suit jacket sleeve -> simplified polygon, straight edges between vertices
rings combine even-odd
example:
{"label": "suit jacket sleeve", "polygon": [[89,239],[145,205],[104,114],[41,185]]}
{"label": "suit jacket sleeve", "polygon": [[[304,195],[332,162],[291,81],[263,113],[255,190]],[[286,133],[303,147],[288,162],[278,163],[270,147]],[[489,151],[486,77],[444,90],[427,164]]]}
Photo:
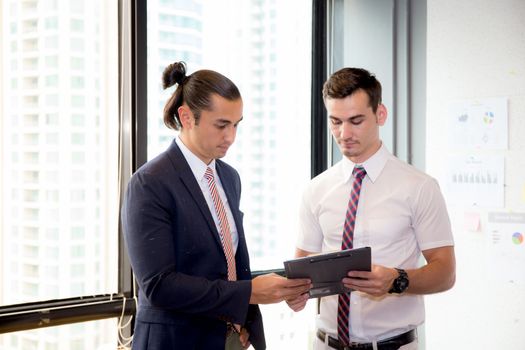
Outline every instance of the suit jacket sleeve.
{"label": "suit jacket sleeve", "polygon": [[[174,235],[185,235],[209,232],[201,213],[187,212],[184,205],[174,208],[173,192],[166,182],[175,180],[144,171],[140,171],[131,178],[122,209],[122,225],[131,263],[139,285],[144,295],[152,306],[189,314],[211,317],[239,324],[245,324],[248,311],[251,288],[251,280],[230,282],[212,274],[200,273],[181,273],[176,261],[182,261],[186,252],[175,246]],[[218,261],[199,260],[209,258],[204,251],[209,249],[206,244],[216,244],[212,239],[207,239],[203,244],[203,254],[195,264],[199,268],[208,267],[211,272]],[[184,215],[195,218],[193,224],[178,226],[173,223],[177,215]],[[210,250],[216,248],[210,245]],[[192,270],[190,265],[186,270]],[[190,201],[191,197],[183,200]]]}

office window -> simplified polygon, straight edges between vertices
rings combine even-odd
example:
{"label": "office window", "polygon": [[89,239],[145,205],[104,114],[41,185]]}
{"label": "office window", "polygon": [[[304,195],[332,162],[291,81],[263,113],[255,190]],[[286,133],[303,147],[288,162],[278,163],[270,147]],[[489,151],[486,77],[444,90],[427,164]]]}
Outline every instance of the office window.
{"label": "office window", "polygon": [[86,142],[85,138],[86,139],[84,134],[82,133],[74,132],[76,133],[72,133],[71,138],[71,143],[74,145],[84,145]]}
{"label": "office window", "polygon": [[38,20],[36,19],[30,19],[22,22],[22,30],[24,33],[25,34],[29,33],[34,32],[38,29]]}
{"label": "office window", "polygon": [[58,17],[48,17],[50,18],[45,18],[45,29],[58,29]]}
{"label": "office window", "polygon": [[71,78],[71,88],[78,89],[83,88],[85,83],[85,78],[76,76]]}
{"label": "office window", "polygon": [[71,67],[72,69],[76,69],[80,70],[84,68],[84,59],[77,57],[72,57],[71,60]]}
{"label": "office window", "polygon": [[46,154],[46,161],[49,163],[54,164],[58,163],[59,159],[59,153],[57,152],[49,152],[47,153]]}
{"label": "office window", "polygon": [[46,144],[51,145],[57,145],[59,142],[59,134],[57,133],[46,133],[45,138],[45,140]]}
{"label": "office window", "polygon": [[85,124],[85,116],[80,114],[72,114],[71,117],[71,122],[72,126],[84,126]]}
{"label": "office window", "polygon": [[23,88],[26,89],[33,89],[38,87],[38,78],[36,77],[25,77],[23,81]]}
{"label": "office window", "polygon": [[57,49],[58,47],[58,36],[52,36],[48,37],[45,37],[44,41],[44,45],[45,49]]}
{"label": "office window", "polygon": [[[118,181],[118,136],[119,132],[118,93],[118,2],[108,1],[0,0],[0,22],[3,26],[0,66],[0,218],[0,306],[85,296],[117,292],[119,186]],[[41,330],[0,335],[0,349],[100,349],[104,343],[115,345],[117,333],[116,320],[86,324],[83,332],[72,338],[67,327],[46,328]],[[10,49],[12,43],[18,43],[18,52]],[[97,251],[114,253],[95,256]],[[94,266],[99,266],[99,271],[94,274]],[[94,236],[98,239],[81,239]]]}
{"label": "office window", "polygon": [[71,105],[76,108],[85,106],[85,96],[81,95],[74,95],[72,96],[71,97]]}
{"label": "office window", "polygon": [[57,87],[58,85],[58,75],[54,74],[56,75],[50,75],[45,77],[45,85],[48,87]]}
{"label": "office window", "polygon": [[[45,95],[45,105],[47,106],[51,106],[55,107],[58,106],[59,100],[59,96],[55,94]],[[33,103],[36,104],[37,104],[37,102]]]}
{"label": "office window", "polygon": [[[158,0],[148,2],[148,18],[154,19],[148,24],[148,101],[148,159],[152,158],[166,149],[176,135],[174,131],[166,128],[161,120],[163,107],[175,87],[163,92],[161,88],[161,73],[166,66],[176,61],[186,61],[189,74],[201,68],[213,69],[229,77],[240,89],[244,104],[244,119],[239,125],[236,140],[224,160],[239,170],[242,182],[241,208],[244,212],[244,226],[253,270],[283,268],[283,260],[292,258],[295,250],[297,210],[303,187],[310,180],[310,139],[311,1],[264,1],[228,0],[204,2],[196,1],[170,1]],[[269,348],[282,349],[307,349],[309,327],[314,317],[312,309],[296,316],[285,304],[263,308]],[[290,320],[294,317],[305,317],[304,322],[297,319]],[[272,54],[274,61],[268,60]]]}
{"label": "office window", "polygon": [[70,5],[71,13],[74,14],[83,14],[83,13],[85,10],[84,6],[84,2],[75,0],[70,0]]}
{"label": "office window", "polygon": [[46,56],[45,59],[45,64],[47,68],[57,68],[58,66],[58,56]]}
{"label": "office window", "polygon": [[71,197],[71,201],[74,202],[82,202],[86,199],[85,192],[83,189],[75,189],[70,192]]}
{"label": "office window", "polygon": [[84,227],[80,227],[72,227],[71,230],[71,238],[74,240],[80,240],[85,238],[85,232]]}
{"label": "office window", "polygon": [[84,28],[84,21],[79,19],[72,19],[70,23],[70,27],[72,31],[79,32],[83,32]]}
{"label": "office window", "polygon": [[70,40],[70,46],[72,51],[76,53],[80,53],[84,51],[85,44],[83,39],[75,37]]}
{"label": "office window", "polygon": [[18,332],[14,333],[0,334],[0,346],[3,345],[2,350],[60,350],[64,349],[71,350],[101,350],[116,349],[118,344],[117,335],[117,329],[118,325],[116,319],[102,320],[61,326]]}

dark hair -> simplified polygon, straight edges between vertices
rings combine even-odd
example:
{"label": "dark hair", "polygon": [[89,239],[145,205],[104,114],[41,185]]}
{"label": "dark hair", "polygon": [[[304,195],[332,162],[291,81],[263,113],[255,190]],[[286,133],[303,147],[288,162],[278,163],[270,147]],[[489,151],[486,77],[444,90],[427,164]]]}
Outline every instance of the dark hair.
{"label": "dark hair", "polygon": [[355,92],[360,89],[366,92],[369,98],[369,104],[374,112],[375,113],[381,101],[381,96],[382,90],[380,82],[375,77],[375,76],[366,70],[361,68],[343,68],[332,74],[325,83],[322,91],[324,101],[328,98],[337,99],[341,99],[351,95]]}
{"label": "dark hair", "polygon": [[242,98],[237,87],[231,80],[219,73],[211,70],[199,70],[186,77],[186,65],[183,61],[174,63],[166,67],[162,75],[163,88],[165,89],[174,85],[178,84],[177,88],[167,102],[164,108],[164,122],[167,127],[178,130],[182,127],[178,113],[178,108],[184,103],[186,103],[195,116],[197,125],[199,121],[201,110],[211,110],[212,106],[211,95],[216,94],[228,100],[232,101]]}

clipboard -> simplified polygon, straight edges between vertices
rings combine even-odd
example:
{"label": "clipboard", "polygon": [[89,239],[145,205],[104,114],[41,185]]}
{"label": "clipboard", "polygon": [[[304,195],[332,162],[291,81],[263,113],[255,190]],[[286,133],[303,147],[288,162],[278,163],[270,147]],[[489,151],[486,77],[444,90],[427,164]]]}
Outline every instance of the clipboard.
{"label": "clipboard", "polygon": [[325,296],[350,292],[351,290],[345,287],[341,281],[347,274],[350,270],[367,271],[371,271],[371,247],[362,247],[353,249],[321,254],[284,261],[285,273],[287,278],[307,278],[311,279],[313,287],[309,292],[310,298],[316,298]]}

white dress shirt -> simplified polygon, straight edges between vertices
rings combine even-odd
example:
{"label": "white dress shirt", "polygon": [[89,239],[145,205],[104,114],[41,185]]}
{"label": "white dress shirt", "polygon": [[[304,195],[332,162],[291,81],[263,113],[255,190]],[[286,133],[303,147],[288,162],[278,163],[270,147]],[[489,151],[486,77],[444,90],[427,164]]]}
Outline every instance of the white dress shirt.
{"label": "white dress shirt", "polygon": [[[447,210],[437,182],[429,176],[396,158],[383,145],[375,154],[362,164],[367,173],[363,181],[359,199],[354,234],[354,248],[368,246],[372,247],[372,264],[409,269],[417,268],[421,251],[454,244]],[[341,250],[344,220],[353,180],[352,171],[355,165],[344,156],[341,161],[313,179],[305,191],[300,210],[297,248],[311,252],[325,252]],[[372,342],[400,334],[415,328],[424,322],[424,304],[422,295],[389,295],[376,297],[360,292],[351,292],[350,310],[350,339],[355,342]],[[320,314],[316,326],[337,339],[337,318],[338,296],[322,297]]]}
{"label": "white dress shirt", "polygon": [[207,167],[210,167],[213,171],[218,192],[226,211],[234,253],[236,253],[239,240],[238,233],[228,201],[220,179],[216,171],[215,166],[216,163],[214,159],[210,164],[207,165],[187,148],[178,135],[176,138],[176,142],[189,165],[201,189],[209,208],[219,233],[221,231],[220,224],[214,205],[208,183],[204,175]]}

